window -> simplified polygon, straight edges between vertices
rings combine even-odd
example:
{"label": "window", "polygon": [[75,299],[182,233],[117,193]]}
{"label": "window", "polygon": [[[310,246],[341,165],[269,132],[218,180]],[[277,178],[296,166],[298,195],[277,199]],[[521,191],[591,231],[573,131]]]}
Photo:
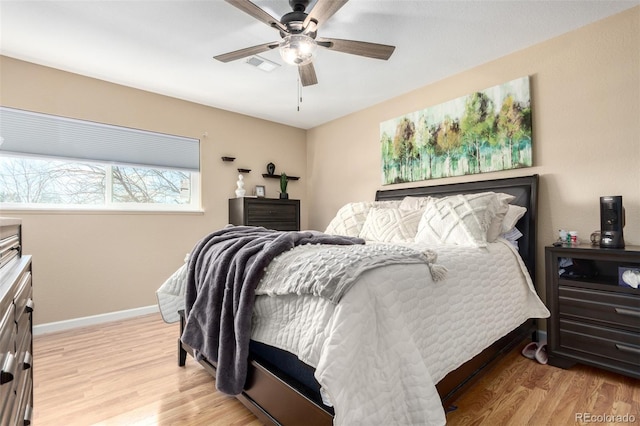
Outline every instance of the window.
{"label": "window", "polygon": [[199,210],[199,144],[198,140],[34,113],[0,107],[0,203],[3,208],[75,208],[141,210]]}

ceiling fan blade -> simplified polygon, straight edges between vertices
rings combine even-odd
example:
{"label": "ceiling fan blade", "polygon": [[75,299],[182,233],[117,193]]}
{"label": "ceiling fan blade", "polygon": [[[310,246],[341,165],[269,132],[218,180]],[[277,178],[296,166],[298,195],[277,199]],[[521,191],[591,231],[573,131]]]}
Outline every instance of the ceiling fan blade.
{"label": "ceiling fan blade", "polygon": [[312,62],[305,65],[298,66],[299,74],[302,86],[307,86],[314,85],[318,83],[314,67]]}
{"label": "ceiling fan blade", "polygon": [[225,63],[267,51],[276,48],[280,45],[277,41],[268,43],[246,48],[231,52],[215,56],[214,55],[214,59]]}
{"label": "ceiling fan blade", "polygon": [[278,20],[262,9],[250,1],[248,0],[224,0],[228,3],[248,14],[258,20],[272,27],[284,32],[288,32],[287,28]]}
{"label": "ceiling fan blade", "polygon": [[349,1],[347,0],[318,0],[317,2],[308,14],[303,24],[303,28],[307,28],[307,27],[312,20],[316,22],[316,26],[319,27],[324,23],[332,16],[343,6]]}
{"label": "ceiling fan blade", "polygon": [[395,49],[395,46],[386,45],[359,41],[328,38],[320,38],[316,40],[319,46],[321,46],[331,50],[378,59],[387,60],[391,56]]}

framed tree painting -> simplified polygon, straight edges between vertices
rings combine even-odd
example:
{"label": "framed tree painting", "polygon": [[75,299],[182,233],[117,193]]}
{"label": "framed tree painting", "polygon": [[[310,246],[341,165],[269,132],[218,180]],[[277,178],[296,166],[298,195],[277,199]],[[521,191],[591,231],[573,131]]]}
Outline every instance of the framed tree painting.
{"label": "framed tree painting", "polygon": [[382,184],[390,184],[514,169],[532,166],[532,125],[529,77],[524,77],[381,123],[380,128],[380,139],[382,159]]}

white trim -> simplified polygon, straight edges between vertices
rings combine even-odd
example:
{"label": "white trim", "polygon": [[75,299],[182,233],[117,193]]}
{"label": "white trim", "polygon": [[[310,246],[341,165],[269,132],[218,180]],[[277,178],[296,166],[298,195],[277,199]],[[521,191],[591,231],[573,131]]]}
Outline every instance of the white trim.
{"label": "white trim", "polygon": [[60,331],[115,321],[154,313],[159,312],[158,304],[149,306],[114,312],[78,318],[32,326],[34,336]]}

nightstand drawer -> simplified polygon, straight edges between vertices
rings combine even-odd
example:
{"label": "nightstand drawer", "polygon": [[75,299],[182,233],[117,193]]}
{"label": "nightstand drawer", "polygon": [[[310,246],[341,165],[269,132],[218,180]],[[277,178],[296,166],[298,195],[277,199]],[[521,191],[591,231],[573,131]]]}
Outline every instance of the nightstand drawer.
{"label": "nightstand drawer", "polygon": [[564,286],[560,286],[558,290],[559,294],[559,312],[560,316],[600,322],[609,325],[621,326],[636,331],[640,331],[640,297],[636,297],[631,295]]}
{"label": "nightstand drawer", "polygon": [[576,352],[582,357],[598,362],[622,362],[628,364],[627,369],[640,376],[640,334],[580,323],[569,320],[560,320],[560,347],[563,351],[567,350]]}

